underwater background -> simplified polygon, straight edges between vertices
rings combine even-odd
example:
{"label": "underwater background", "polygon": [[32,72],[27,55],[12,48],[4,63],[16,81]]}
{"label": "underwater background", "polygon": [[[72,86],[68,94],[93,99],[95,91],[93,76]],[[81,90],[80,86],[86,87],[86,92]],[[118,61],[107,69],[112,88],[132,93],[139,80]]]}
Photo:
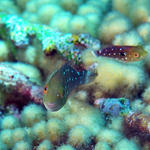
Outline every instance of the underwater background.
{"label": "underwater background", "polygon": [[150,0],[0,0],[0,150],[150,150]]}

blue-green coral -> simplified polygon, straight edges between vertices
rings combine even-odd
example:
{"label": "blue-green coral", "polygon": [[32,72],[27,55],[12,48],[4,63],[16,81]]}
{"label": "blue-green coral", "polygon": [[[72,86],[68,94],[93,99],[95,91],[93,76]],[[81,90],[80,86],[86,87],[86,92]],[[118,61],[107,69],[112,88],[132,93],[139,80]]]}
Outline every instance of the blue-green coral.
{"label": "blue-green coral", "polygon": [[51,53],[51,52],[56,50],[57,52],[69,60],[71,60],[75,62],[76,63],[80,63],[81,61],[81,51],[85,49],[86,48],[99,49],[100,47],[100,42],[86,34],[75,35],[70,33],[64,34],[60,32],[56,31],[45,25],[36,24],[32,24],[15,15],[7,15],[3,13],[0,13],[0,24],[5,26],[8,31],[10,38],[15,44],[16,46],[21,47],[29,44],[30,42],[30,36],[34,36],[39,40],[42,45],[42,50],[47,54]]}

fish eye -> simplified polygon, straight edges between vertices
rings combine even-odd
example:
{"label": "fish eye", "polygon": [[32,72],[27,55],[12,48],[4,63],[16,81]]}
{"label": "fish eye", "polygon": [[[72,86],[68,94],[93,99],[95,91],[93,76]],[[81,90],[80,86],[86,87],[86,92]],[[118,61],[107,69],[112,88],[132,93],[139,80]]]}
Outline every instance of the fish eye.
{"label": "fish eye", "polygon": [[48,85],[46,85],[43,90],[43,93],[46,94],[47,94],[48,89]]}
{"label": "fish eye", "polygon": [[134,56],[135,57],[139,57],[139,53],[136,53],[135,51]]}

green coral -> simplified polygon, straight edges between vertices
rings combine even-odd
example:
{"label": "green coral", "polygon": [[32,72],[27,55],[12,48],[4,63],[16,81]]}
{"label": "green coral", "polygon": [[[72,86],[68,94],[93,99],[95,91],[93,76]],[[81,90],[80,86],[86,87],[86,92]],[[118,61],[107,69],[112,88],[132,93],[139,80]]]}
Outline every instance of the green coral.
{"label": "green coral", "polygon": [[[76,35],[69,33],[64,34],[60,32],[56,31],[45,25],[35,24],[30,23],[15,15],[7,15],[3,13],[0,13],[0,25],[4,25],[4,29],[0,31],[5,35],[6,35],[7,33],[10,38],[10,40],[14,42],[17,47],[23,47],[30,44],[30,40],[34,37],[40,42],[42,46],[42,50],[47,54],[50,54],[51,52],[56,50],[59,54],[63,56],[69,60],[73,61],[76,63],[80,63],[81,61],[81,50],[88,48],[93,48],[94,50],[96,43],[97,47],[95,48],[100,48],[100,44],[98,40],[94,39],[88,35],[84,34]],[[8,33],[5,32],[8,31]]]}
{"label": "green coral", "polygon": [[[24,108],[21,112],[21,119],[17,118],[16,118],[19,122],[19,126],[16,125],[13,125],[14,128],[11,126],[4,128],[0,127],[0,142],[5,150],[5,146],[7,148],[15,149],[13,150],[19,149],[22,145],[22,149],[26,149],[28,148],[29,150],[35,148],[38,150],[64,149],[73,150],[78,147],[78,148],[82,148],[86,147],[87,143],[90,145],[92,141],[93,135],[91,130],[93,127],[96,128],[96,123],[100,128],[101,126],[98,122],[94,123],[93,118],[96,116],[91,116],[90,113],[93,112],[93,114],[97,115],[97,118],[103,117],[97,112],[97,114],[92,107],[88,106],[84,106],[82,107],[83,111],[88,110],[85,112],[89,113],[86,118],[85,117],[81,119],[85,121],[84,118],[91,123],[89,126],[87,123],[85,125],[80,119],[79,115],[78,118],[79,118],[72,127],[73,128],[68,128],[68,124],[72,123],[64,121],[65,113],[65,111],[68,115],[77,113],[70,111],[74,109],[73,107],[78,107],[79,109],[79,105],[78,103],[70,106],[69,105],[72,101],[56,113],[51,112],[43,111],[43,107],[35,104],[30,104],[24,107]],[[2,122],[9,122],[10,119],[8,117],[3,119],[2,118]],[[81,111],[80,115],[82,116],[83,112]],[[41,114],[44,114],[44,118],[42,117],[43,115]],[[9,115],[12,117],[13,119],[13,115]],[[103,122],[105,121],[102,118]],[[5,120],[8,119],[8,121]]]}

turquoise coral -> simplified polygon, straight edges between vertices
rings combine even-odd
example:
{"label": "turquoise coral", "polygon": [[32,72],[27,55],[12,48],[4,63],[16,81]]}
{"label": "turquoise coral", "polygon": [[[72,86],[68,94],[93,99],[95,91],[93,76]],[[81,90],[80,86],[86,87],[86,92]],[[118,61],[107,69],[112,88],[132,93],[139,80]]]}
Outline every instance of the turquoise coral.
{"label": "turquoise coral", "polygon": [[45,25],[36,24],[32,24],[15,15],[7,15],[3,13],[0,13],[0,23],[1,25],[5,25],[11,40],[15,43],[16,46],[20,47],[24,46],[29,45],[30,40],[29,36],[34,36],[40,41],[42,45],[42,49],[46,54],[50,54],[51,52],[56,50],[57,52],[69,60],[71,60],[75,62],[76,63],[80,63],[81,61],[81,54],[82,50],[86,48],[99,49],[100,47],[100,42],[86,34],[74,35],[70,33],[63,34],[63,33],[56,31]]}

